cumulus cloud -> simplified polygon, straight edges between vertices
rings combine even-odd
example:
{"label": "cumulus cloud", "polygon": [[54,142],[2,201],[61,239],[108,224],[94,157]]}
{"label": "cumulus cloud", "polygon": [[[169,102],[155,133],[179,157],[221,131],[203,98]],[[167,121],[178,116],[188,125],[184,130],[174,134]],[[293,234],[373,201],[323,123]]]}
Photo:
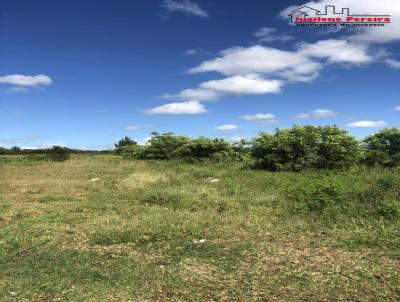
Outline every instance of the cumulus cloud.
{"label": "cumulus cloud", "polygon": [[199,88],[197,89],[185,89],[181,91],[177,94],[164,94],[161,98],[168,99],[174,99],[182,101],[192,101],[196,102],[203,101],[211,101],[217,99],[219,95],[218,93],[212,90]]}
{"label": "cumulus cloud", "polygon": [[286,42],[295,39],[293,36],[282,34],[276,34],[276,30],[273,28],[266,27],[262,27],[257,30],[254,34],[255,38],[259,38],[259,42],[271,42],[275,41]]}
{"label": "cumulus cloud", "polygon": [[139,129],[135,126],[131,125],[127,127],[126,130],[131,130],[129,131],[137,130]]}
{"label": "cumulus cloud", "polygon": [[198,66],[189,70],[190,73],[217,72],[227,75],[244,75],[253,74],[276,75],[288,71],[292,73],[303,75],[310,75],[318,72],[321,67],[319,64],[314,62],[304,55],[294,52],[276,49],[259,45],[248,47],[235,47],[224,50],[220,52],[220,56],[214,59],[205,61]]}
{"label": "cumulus cloud", "polygon": [[239,128],[237,125],[231,124],[223,124],[225,125],[220,125],[215,128],[217,130],[228,131],[235,130]]}
{"label": "cumulus cloud", "polygon": [[[185,89],[177,94],[164,94],[163,98],[176,99],[182,101],[200,101],[215,100],[226,94],[246,95],[255,94],[278,93],[286,83],[301,82],[311,82],[318,77],[321,70],[328,64],[339,63],[346,64],[355,64],[370,63],[374,58],[369,54],[367,45],[345,40],[330,39],[311,43],[301,43],[293,50],[284,50],[258,45],[247,47],[234,47],[221,51],[217,57],[206,61],[188,71],[190,73],[218,72],[229,77],[222,79],[211,80],[200,84],[199,88]],[[274,31],[269,28],[263,28],[256,36],[261,36]]]}
{"label": "cumulus cloud", "polygon": [[277,80],[267,80],[256,74],[250,74],[244,76],[238,75],[219,80],[212,80],[201,84],[200,86],[204,88],[227,94],[257,94],[276,93],[280,92],[280,89],[284,82]]}
{"label": "cumulus cloud", "polygon": [[23,75],[16,74],[12,75],[0,76],[0,83],[4,83],[19,86],[29,86],[34,87],[43,86],[47,86],[52,84],[52,81],[50,77],[41,74],[33,76],[27,76]]}
{"label": "cumulus cloud", "polygon": [[374,58],[368,52],[368,47],[363,44],[342,40],[328,39],[311,44],[305,43],[298,45],[296,49],[292,51],[284,50],[258,45],[247,47],[234,47],[221,51],[218,57],[213,59],[202,62],[199,66],[190,69],[189,73],[218,72],[226,75],[245,75],[254,74],[277,77],[292,82],[310,82],[317,78],[325,63],[342,63],[355,64],[370,63]]}
{"label": "cumulus cloud", "polygon": [[[311,43],[299,43],[291,50],[255,45],[247,47],[236,46],[221,51],[215,57],[202,62],[187,71],[193,74],[211,72],[218,72],[227,78],[211,80],[200,84],[198,88],[181,90],[178,94],[167,94],[163,97],[192,102],[199,102],[209,100],[215,100],[225,95],[234,94],[238,95],[274,93],[279,92],[283,86],[289,83],[302,82],[310,83],[319,77],[321,70],[332,64],[340,64],[349,67],[356,65],[368,64],[387,55],[384,51],[377,51],[373,48],[372,43],[384,43],[400,39],[400,32],[396,29],[400,27],[400,2],[395,4],[392,0],[384,0],[380,1],[370,0],[361,1],[357,0],[318,0],[302,4],[318,9],[324,9],[324,5],[334,5],[338,8],[350,7],[352,14],[391,14],[393,22],[383,27],[375,28],[361,28],[357,31],[353,31],[346,37],[322,40]],[[267,27],[261,27],[253,34],[260,42],[276,40],[281,35],[277,34],[275,29]],[[298,118],[306,118],[329,117],[333,113],[315,112],[299,114]],[[394,68],[400,68],[400,61],[386,58],[385,63]],[[288,19],[287,13],[301,5],[288,7],[280,15]],[[195,54],[194,50],[187,54]],[[287,40],[292,38],[283,38]]]}
{"label": "cumulus cloud", "polygon": [[392,109],[395,111],[400,111],[400,106],[397,106]]}
{"label": "cumulus cloud", "polygon": [[333,111],[326,109],[317,109],[313,111],[308,113],[301,113],[297,115],[296,114],[296,118],[300,119],[319,118],[326,118],[335,116],[337,113]]}
{"label": "cumulus cloud", "polygon": [[182,101],[198,102],[205,101],[212,101],[216,100],[222,96],[228,94],[238,95],[255,94],[278,93],[280,92],[284,82],[276,79],[272,80],[265,79],[261,76],[256,74],[249,74],[247,75],[238,75],[217,80],[211,80],[200,84],[200,88],[190,89],[185,89],[176,94],[166,94],[162,95],[162,98],[169,99],[174,99]]}
{"label": "cumulus cloud", "polygon": [[356,121],[358,122],[353,122],[348,124],[347,127],[360,128],[382,128],[387,126],[387,122],[385,121]]}
{"label": "cumulus cloud", "polygon": [[167,11],[176,12],[181,12],[190,15],[192,15],[205,18],[209,16],[209,14],[195,3],[189,0],[179,1],[169,0],[165,0],[162,5]]}
{"label": "cumulus cloud", "polygon": [[195,114],[199,114],[207,112],[205,108],[201,103],[193,101],[189,101],[187,102],[175,103],[171,103],[167,104],[147,110],[146,112],[147,114],[162,115],[174,115]]}
{"label": "cumulus cloud", "polygon": [[256,123],[258,125],[270,125],[278,123],[278,121],[276,120],[274,115],[270,113],[264,113],[266,114],[260,113],[252,115],[244,115],[240,117],[242,119],[248,121],[252,121]]}
{"label": "cumulus cloud", "polygon": [[327,60],[330,63],[351,63],[355,64],[370,63],[373,59],[368,53],[368,46],[364,44],[352,42],[346,40],[330,39],[328,40],[319,41],[312,44],[305,43],[301,44],[299,51],[301,53],[308,57],[322,58]]}
{"label": "cumulus cloud", "polygon": [[397,69],[400,69],[400,61],[398,61],[393,59],[387,58],[389,59],[385,59],[384,61],[389,67]]}
{"label": "cumulus cloud", "polygon": [[275,118],[274,114],[269,113],[263,114],[264,113],[260,113],[252,115],[247,115],[241,116],[241,119],[249,121],[253,121],[268,120],[274,120]]}

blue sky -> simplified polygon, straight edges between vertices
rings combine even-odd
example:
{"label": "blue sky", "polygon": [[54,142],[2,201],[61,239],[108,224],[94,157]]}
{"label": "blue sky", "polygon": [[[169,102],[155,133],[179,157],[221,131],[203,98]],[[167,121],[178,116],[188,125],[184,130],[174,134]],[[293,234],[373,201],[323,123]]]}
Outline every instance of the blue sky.
{"label": "blue sky", "polygon": [[[143,142],[151,131],[170,132],[192,136],[207,136],[231,139],[254,137],[260,132],[301,124],[325,125],[335,124],[360,137],[379,130],[384,126],[399,127],[400,107],[399,87],[400,73],[399,34],[400,4],[393,1],[322,0],[310,3],[298,1],[152,0],[88,0],[82,1],[2,0],[0,10],[0,146],[44,147],[58,144],[70,147],[97,149],[108,148],[121,137],[129,136]],[[320,29],[301,29],[289,24],[286,12],[304,4],[319,8],[332,4],[338,7],[349,7],[358,13],[392,14],[392,22],[383,28],[331,31]]]}

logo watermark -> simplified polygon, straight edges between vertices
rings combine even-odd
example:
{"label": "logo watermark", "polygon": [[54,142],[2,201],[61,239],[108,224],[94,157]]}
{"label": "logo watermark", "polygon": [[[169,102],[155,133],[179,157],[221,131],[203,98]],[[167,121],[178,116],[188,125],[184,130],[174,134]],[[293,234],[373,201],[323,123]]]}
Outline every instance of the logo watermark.
{"label": "logo watermark", "polygon": [[290,12],[289,14],[291,23],[295,24],[298,26],[341,26],[345,27],[350,26],[356,27],[357,26],[385,26],[385,24],[391,23],[391,15],[381,15],[359,14],[361,15],[354,14],[350,14],[350,8],[335,9],[337,8],[333,5],[326,5],[324,12],[307,6],[303,6]]}

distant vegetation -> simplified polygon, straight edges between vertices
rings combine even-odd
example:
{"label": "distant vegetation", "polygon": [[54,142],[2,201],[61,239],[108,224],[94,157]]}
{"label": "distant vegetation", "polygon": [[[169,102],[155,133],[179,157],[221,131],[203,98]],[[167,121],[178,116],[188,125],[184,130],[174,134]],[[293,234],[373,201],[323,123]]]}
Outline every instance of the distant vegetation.
{"label": "distant vegetation", "polygon": [[32,160],[41,160],[62,161],[68,159],[70,154],[101,154],[116,153],[126,159],[163,160],[181,160],[194,163],[199,162],[242,162],[248,167],[254,167],[271,171],[298,171],[312,169],[326,169],[347,168],[357,165],[380,167],[395,167],[400,166],[400,130],[396,128],[386,128],[361,140],[352,136],[346,131],[334,126],[307,126],[296,126],[286,129],[276,129],[274,133],[263,132],[257,137],[251,140],[243,140],[233,143],[220,138],[209,138],[205,137],[193,138],[177,135],[170,132],[164,133],[152,132],[149,140],[145,145],[140,145],[133,139],[125,137],[115,144],[115,150],[106,150],[100,151],[71,149],[63,147],[55,147],[51,149],[22,149],[15,147],[8,149],[0,147],[0,155],[23,155]]}
{"label": "distant vegetation", "polygon": [[346,131],[334,126],[295,126],[288,129],[278,129],[272,134],[264,132],[253,140],[230,143],[222,139],[201,137],[195,139],[184,136],[177,136],[170,132],[161,134],[154,131],[150,140],[144,145],[140,145],[135,141],[126,137],[116,144],[116,152],[126,159],[152,159],[161,160],[182,159],[189,162],[210,161],[239,161],[244,162],[248,165],[272,171],[298,171],[308,169],[322,169],[347,168],[356,165],[395,167],[400,165],[400,130],[396,128],[387,128],[367,137],[361,141],[352,136]]}
{"label": "distant vegetation", "polygon": [[[51,148],[41,149],[22,149],[19,147],[15,146],[9,149],[0,146],[0,156],[2,155],[20,156],[22,159],[34,161],[57,161],[61,162],[69,159],[71,154],[86,154],[90,155],[101,154],[113,154],[115,151],[104,150],[100,151],[90,150],[84,150],[67,148],[65,147],[55,146]],[[0,158],[0,160],[7,160],[7,158]]]}

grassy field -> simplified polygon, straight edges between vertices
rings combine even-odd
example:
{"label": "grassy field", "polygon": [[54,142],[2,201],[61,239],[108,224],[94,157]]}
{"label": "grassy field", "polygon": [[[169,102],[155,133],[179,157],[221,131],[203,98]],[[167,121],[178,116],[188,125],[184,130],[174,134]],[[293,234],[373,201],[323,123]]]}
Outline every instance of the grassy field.
{"label": "grassy field", "polygon": [[[74,156],[72,160],[62,163],[12,160],[0,162],[0,301],[400,301],[400,219],[373,214],[373,203],[351,205],[352,194],[363,192],[378,200],[380,195],[368,191],[379,183],[391,191],[398,183],[389,181],[398,177],[400,170],[356,170],[341,172],[274,173],[244,169],[238,164],[215,164],[193,165],[174,162],[126,161],[114,156]],[[291,193],[311,186],[317,182],[342,184],[349,206],[339,211],[337,205],[312,213],[298,211],[299,207],[294,207]],[[219,181],[210,181],[211,176]]]}

